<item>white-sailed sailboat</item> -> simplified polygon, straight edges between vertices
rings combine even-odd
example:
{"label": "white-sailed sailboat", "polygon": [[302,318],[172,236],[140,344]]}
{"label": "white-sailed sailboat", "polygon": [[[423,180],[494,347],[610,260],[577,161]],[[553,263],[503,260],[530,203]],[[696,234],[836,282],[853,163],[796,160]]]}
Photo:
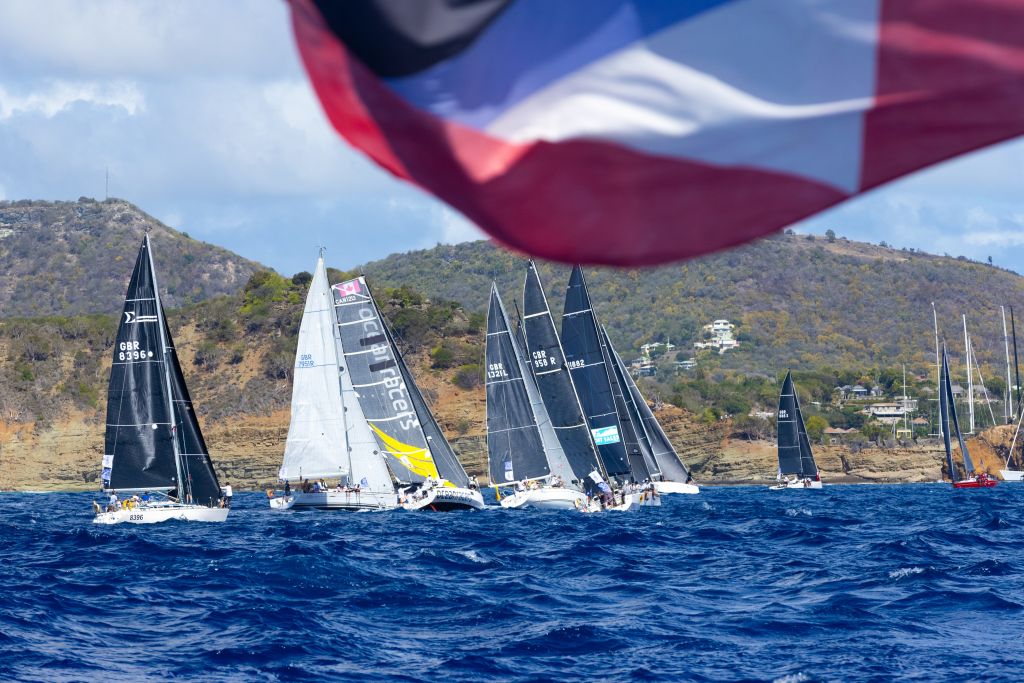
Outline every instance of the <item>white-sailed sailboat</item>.
{"label": "white-sailed sailboat", "polygon": [[140,248],[128,288],[116,338],[109,381],[105,439],[101,478],[104,490],[110,497],[104,506],[96,505],[95,524],[133,523],[148,524],[171,520],[221,522],[227,518],[228,509],[221,506],[221,491],[191,401],[165,318],[153,263],[150,239],[147,233]]}
{"label": "white-sailed sailboat", "polygon": [[[492,283],[487,319],[487,334],[485,347],[487,434],[489,474],[501,506],[508,509],[580,509],[586,505],[586,498],[564,454],[520,342],[512,334],[507,315],[496,288]],[[513,492],[502,495],[499,489],[503,487],[515,487]]]}
{"label": "white-sailed sailboat", "polygon": [[777,419],[777,445],[779,466],[778,475],[779,483],[771,487],[771,490],[800,489],[822,489],[822,484],[819,471],[814,460],[790,370],[786,375],[780,395]]}
{"label": "white-sailed sailboat", "polygon": [[[291,418],[279,479],[289,482],[289,495],[271,498],[270,505],[274,509],[305,508],[348,510],[352,511],[390,509],[397,507],[398,501],[392,478],[375,437],[365,419],[350,376],[342,362],[343,350],[335,315],[334,299],[321,252],[308,292],[298,337],[293,379]],[[318,482],[325,479],[337,480],[337,485],[322,487]]]}

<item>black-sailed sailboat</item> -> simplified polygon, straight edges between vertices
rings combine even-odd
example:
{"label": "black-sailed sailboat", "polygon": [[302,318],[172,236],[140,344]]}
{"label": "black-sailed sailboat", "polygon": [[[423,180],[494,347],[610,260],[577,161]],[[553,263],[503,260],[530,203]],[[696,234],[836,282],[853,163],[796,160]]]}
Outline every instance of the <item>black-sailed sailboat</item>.
{"label": "black-sailed sailboat", "polygon": [[[942,432],[949,474],[954,489],[971,489],[995,487],[998,481],[982,471],[977,473],[961,432],[953,398],[946,347],[943,343],[939,390],[940,427]],[[962,457],[965,476],[961,477],[953,455],[951,441],[951,430],[955,431]]]}
{"label": "black-sailed sailboat", "polygon": [[813,457],[791,371],[788,370],[780,395],[777,417],[777,446],[779,467],[778,472],[778,484],[771,487],[771,490],[800,489],[822,489],[822,484],[819,471]]}
{"label": "black-sailed sailboat", "polygon": [[110,495],[105,506],[98,506],[94,522],[102,524],[131,523],[153,523],[171,520],[221,522],[227,518],[228,509],[221,506],[221,490],[185,382],[165,317],[153,262],[151,242],[147,233],[140,248],[128,288],[116,338],[109,381],[104,452],[101,477],[104,491]]}
{"label": "black-sailed sailboat", "polygon": [[[520,341],[513,334],[496,286],[492,283],[488,310],[485,355],[486,374],[485,378],[489,475],[501,505],[506,508],[579,509],[585,504],[587,498],[578,484],[572,483],[579,480],[571,468],[553,427]],[[514,491],[501,496],[501,487],[514,487]]]}
{"label": "black-sailed sailboat", "polygon": [[576,483],[594,496],[594,500],[603,501],[612,494],[612,488],[605,479],[611,477],[613,482],[623,484],[614,500],[589,506],[587,511],[596,511],[605,509],[630,510],[647,505],[660,505],[660,500],[637,485],[628,484],[629,471],[628,462],[617,461],[609,465],[601,456],[584,412],[566,357],[561,340],[556,330],[534,261],[529,261],[524,288],[524,305],[523,326],[528,358],[543,400],[568,461],[577,479]]}
{"label": "black-sailed sailboat", "polygon": [[627,404],[643,440],[655,462],[660,475],[655,484],[656,492],[667,494],[673,493],[694,494],[699,493],[699,488],[693,481],[688,468],[681,460],[647,402],[642,395],[624,363],[613,347],[606,329],[602,326],[602,338],[610,356],[615,362],[616,379],[628,390]]}

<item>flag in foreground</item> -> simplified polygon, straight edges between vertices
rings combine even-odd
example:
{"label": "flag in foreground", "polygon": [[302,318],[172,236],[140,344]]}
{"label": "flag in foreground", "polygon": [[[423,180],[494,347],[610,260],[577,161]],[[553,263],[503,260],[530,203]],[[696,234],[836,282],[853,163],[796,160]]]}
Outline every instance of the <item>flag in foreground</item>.
{"label": "flag in foreground", "polygon": [[566,261],[627,265],[653,264],[697,255],[756,238],[914,170],[1024,133],[1024,0],[558,0],[368,0],[364,2],[290,1],[299,49],[325,111],[338,132],[383,167],[448,202],[504,244],[541,257]]}

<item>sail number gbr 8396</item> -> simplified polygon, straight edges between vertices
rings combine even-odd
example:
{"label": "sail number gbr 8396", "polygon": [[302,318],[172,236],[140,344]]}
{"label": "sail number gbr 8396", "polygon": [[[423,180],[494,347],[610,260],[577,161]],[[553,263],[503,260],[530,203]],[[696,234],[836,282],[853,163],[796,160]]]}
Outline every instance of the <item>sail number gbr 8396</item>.
{"label": "sail number gbr 8396", "polygon": [[138,348],[141,342],[137,341],[129,341],[119,343],[118,348],[118,361],[144,360],[155,356],[154,352]]}

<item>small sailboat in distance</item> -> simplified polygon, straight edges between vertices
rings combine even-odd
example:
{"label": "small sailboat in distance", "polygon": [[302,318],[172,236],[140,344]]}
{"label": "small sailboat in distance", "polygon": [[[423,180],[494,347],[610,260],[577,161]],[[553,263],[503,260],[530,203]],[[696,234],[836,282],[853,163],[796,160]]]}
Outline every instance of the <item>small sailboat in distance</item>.
{"label": "small sailboat in distance", "polygon": [[[954,489],[966,489],[987,488],[996,486],[997,480],[983,472],[977,473],[963,438],[956,412],[949,373],[948,360],[945,345],[943,345],[939,393],[940,422],[950,477]],[[955,431],[962,456],[965,476],[960,478],[956,462],[954,460],[951,445],[951,429]]]}
{"label": "small sailboat in distance", "polygon": [[[147,233],[140,248],[128,288],[115,342],[109,382],[104,452],[101,478],[104,491],[111,496],[104,507],[94,503],[96,514],[94,524],[132,523],[147,524],[171,520],[225,522],[229,509],[222,506],[221,490],[197,420],[164,314],[152,258],[151,242]],[[119,501],[118,494],[131,496]]]}
{"label": "small sailboat in distance", "polygon": [[777,418],[777,449],[779,466],[778,473],[778,484],[771,486],[769,490],[804,489],[822,489],[822,484],[820,475],[811,450],[791,371],[788,371],[781,390]]}

